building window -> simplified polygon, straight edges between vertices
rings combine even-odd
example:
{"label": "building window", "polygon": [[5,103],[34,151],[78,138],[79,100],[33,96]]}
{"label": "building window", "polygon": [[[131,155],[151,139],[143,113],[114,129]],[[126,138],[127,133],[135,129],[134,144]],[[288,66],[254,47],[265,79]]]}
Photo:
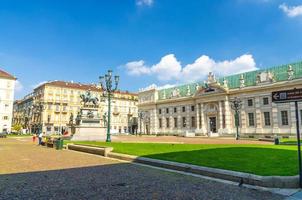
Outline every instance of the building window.
{"label": "building window", "polygon": [[191,124],[192,128],[195,128],[196,126],[196,122],[195,117],[191,117]]}
{"label": "building window", "polygon": [[159,110],[159,114],[163,113],[162,112],[160,108]]}
{"label": "building window", "polygon": [[267,97],[263,98],[263,105],[269,105],[269,99],[270,98]]}
{"label": "building window", "polygon": [[162,128],[162,119],[160,117],[159,122],[159,128]]}
{"label": "building window", "polygon": [[166,118],[166,128],[169,128],[170,126],[170,122],[169,118]]}
{"label": "building window", "polygon": [[186,108],[185,110],[185,106],[182,107],[182,112],[185,112]]}
{"label": "building window", "polygon": [[8,120],[8,116],[3,116],[3,120]]}
{"label": "building window", "polygon": [[264,122],[265,126],[270,126],[271,125],[270,116],[270,112],[266,112],[262,113],[264,114]]}
{"label": "building window", "polygon": [[195,106],[193,104],[191,107],[191,111],[194,111],[195,110]]}
{"label": "building window", "polygon": [[174,119],[174,127],[177,128],[178,126],[178,122],[177,124],[178,121],[176,117]]}
{"label": "building window", "polygon": [[169,111],[169,108],[166,108],[166,112],[168,115]]}
{"label": "building window", "polygon": [[177,107],[174,107],[174,113],[177,113]]}
{"label": "building window", "polygon": [[288,125],[289,125],[288,118],[288,111],[281,111],[281,121],[283,126]]}
{"label": "building window", "polygon": [[248,113],[249,126],[255,126],[254,113]]}
{"label": "building window", "polygon": [[248,105],[249,107],[253,106],[253,100],[252,99],[248,99]]}
{"label": "building window", "polygon": [[183,117],[182,119],[182,123],[183,127],[186,127],[186,117]]}

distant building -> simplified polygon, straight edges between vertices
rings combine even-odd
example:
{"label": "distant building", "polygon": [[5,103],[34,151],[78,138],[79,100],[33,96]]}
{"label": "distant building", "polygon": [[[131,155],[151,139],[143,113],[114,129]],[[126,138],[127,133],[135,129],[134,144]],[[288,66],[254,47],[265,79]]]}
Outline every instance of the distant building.
{"label": "distant building", "polygon": [[32,116],[33,98],[33,93],[27,95],[21,100],[17,100],[14,102],[13,111],[13,125],[17,124],[22,126],[23,132],[25,133],[29,133],[31,129]]}
{"label": "distant building", "polygon": [[[64,132],[67,128],[69,124],[71,115],[75,118],[80,110],[82,104],[80,95],[85,93],[86,91],[90,90],[92,95],[99,98],[102,96],[102,90],[95,85],[84,84],[71,82],[57,81],[51,81],[41,85],[34,89],[33,93],[27,96],[23,99],[15,102],[15,114],[14,112],[15,119],[14,121],[22,124],[24,128],[28,129],[29,132],[37,132],[42,129],[43,132],[49,133],[55,133],[59,134]],[[116,91],[112,99],[111,110],[111,132],[116,134],[121,133],[132,133],[137,130],[137,124],[135,118],[137,118],[137,94],[124,91]],[[107,105],[106,101],[101,101],[99,105],[99,112],[102,117],[107,110]]]}
{"label": "distant building", "polygon": [[13,111],[14,91],[16,78],[10,74],[0,69],[0,132],[11,132],[12,121],[13,115]]}
{"label": "distant building", "polygon": [[[296,130],[295,108],[293,103],[286,103],[278,104],[272,103],[272,92],[275,91],[302,88],[302,62],[299,62],[266,69],[237,74],[216,79],[213,73],[209,73],[208,79],[203,82],[198,82],[165,89],[157,90],[156,88],[140,91],[138,107],[140,112],[144,113],[142,123],[143,130],[147,133],[156,134],[215,136],[230,136],[234,134],[236,129],[235,124],[234,112],[231,107],[232,102],[236,96],[242,100],[242,107],[240,111],[239,120],[240,131],[241,135],[248,137],[256,137],[280,135],[281,136],[295,136]],[[300,111],[300,122],[302,125],[302,103],[299,103]]]}

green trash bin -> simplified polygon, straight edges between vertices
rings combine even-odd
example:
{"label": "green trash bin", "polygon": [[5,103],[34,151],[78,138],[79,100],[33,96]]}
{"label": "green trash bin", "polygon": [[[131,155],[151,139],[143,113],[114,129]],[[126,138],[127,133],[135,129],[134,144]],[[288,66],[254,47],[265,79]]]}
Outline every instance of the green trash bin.
{"label": "green trash bin", "polygon": [[56,150],[62,150],[63,148],[63,140],[60,138],[58,138],[55,142]]}
{"label": "green trash bin", "polygon": [[62,150],[63,148],[63,143],[64,145],[63,139],[60,139],[59,142],[59,149]]}

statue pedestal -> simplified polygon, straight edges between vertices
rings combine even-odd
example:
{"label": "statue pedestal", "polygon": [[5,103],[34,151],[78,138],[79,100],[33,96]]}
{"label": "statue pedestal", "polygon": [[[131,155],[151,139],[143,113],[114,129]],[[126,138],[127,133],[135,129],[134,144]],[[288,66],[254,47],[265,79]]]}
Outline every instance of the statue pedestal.
{"label": "statue pedestal", "polygon": [[75,133],[71,139],[73,141],[106,141],[106,128],[102,127],[98,127],[80,126],[76,126],[74,127]]}
{"label": "statue pedestal", "polygon": [[69,128],[69,132],[73,134],[71,140],[74,141],[106,141],[106,130],[107,130],[103,125],[97,108],[82,108],[79,115],[76,120],[77,121],[75,126],[70,126]]}

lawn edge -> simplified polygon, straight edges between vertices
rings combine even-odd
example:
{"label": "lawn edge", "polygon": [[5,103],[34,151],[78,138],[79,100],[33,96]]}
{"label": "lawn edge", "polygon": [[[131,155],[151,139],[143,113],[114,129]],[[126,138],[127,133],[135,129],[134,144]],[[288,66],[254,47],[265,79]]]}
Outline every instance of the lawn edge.
{"label": "lawn edge", "polygon": [[299,176],[262,176],[253,174],[222,169],[206,167],[189,164],[176,162],[136,156],[118,153],[112,152],[113,148],[105,155],[99,152],[104,152],[101,150],[106,148],[99,147],[91,147],[80,145],[71,144],[67,144],[67,149],[89,153],[95,154],[107,157],[130,162],[138,163],[169,169],[185,172],[206,176],[221,179],[237,182],[240,184],[245,184],[258,186],[272,188],[299,188]]}

